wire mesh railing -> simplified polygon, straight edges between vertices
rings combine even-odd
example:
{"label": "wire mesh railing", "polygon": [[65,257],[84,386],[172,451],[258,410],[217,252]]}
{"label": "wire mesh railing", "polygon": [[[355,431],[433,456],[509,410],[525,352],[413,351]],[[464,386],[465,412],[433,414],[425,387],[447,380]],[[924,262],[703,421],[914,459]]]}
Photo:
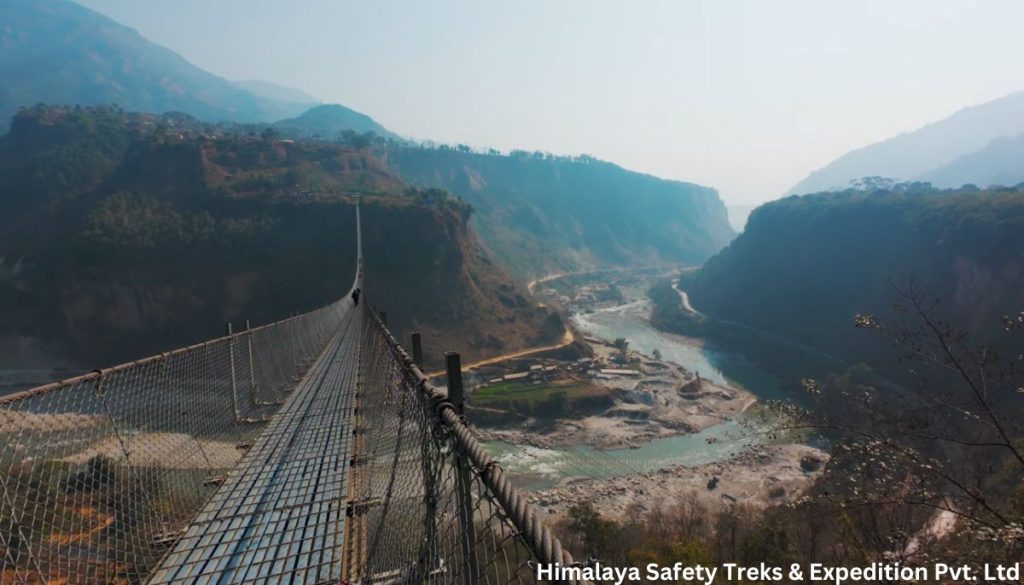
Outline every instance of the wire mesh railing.
{"label": "wire mesh railing", "polygon": [[271,324],[227,335],[210,341],[0,398],[0,583],[90,583],[142,583],[245,451],[336,331],[350,305],[346,299],[311,312]]}
{"label": "wire mesh railing", "polygon": [[[0,583],[39,584],[144,583],[161,567],[166,582],[196,582],[191,569],[231,568],[213,579],[219,582],[279,582],[291,570],[345,578],[351,583],[534,583],[536,563],[570,565],[574,562],[471,433],[458,406],[434,386],[377,317],[346,298],[314,312],[0,399]],[[250,526],[239,537],[200,524],[199,512],[213,508],[235,519],[250,515],[254,522],[280,522],[298,506],[329,510],[316,518],[337,525],[311,528],[308,519],[292,542],[283,530]],[[259,464],[259,449],[276,444],[294,446],[271,458],[280,470],[273,485],[246,479],[237,472]],[[304,473],[301,486],[287,484],[295,450],[303,452],[302,468],[315,471],[331,493],[318,493]],[[247,556],[258,550],[285,552],[292,558],[317,557],[299,564],[264,558],[261,567],[282,567],[264,572]],[[306,438],[326,434],[338,449],[319,449]],[[185,536],[191,533],[214,534],[226,544]],[[170,570],[166,566],[175,554],[187,559]],[[241,502],[235,512],[216,502]],[[258,492],[259,506],[246,507]]]}
{"label": "wire mesh railing", "polygon": [[350,582],[493,584],[536,582],[535,564],[559,563],[568,567],[574,561],[551,534],[468,429],[455,404],[448,402],[446,393],[433,387],[413,360],[377,318],[366,319],[359,374],[360,384],[353,459],[357,464],[350,475],[352,520],[349,524],[348,553]]}

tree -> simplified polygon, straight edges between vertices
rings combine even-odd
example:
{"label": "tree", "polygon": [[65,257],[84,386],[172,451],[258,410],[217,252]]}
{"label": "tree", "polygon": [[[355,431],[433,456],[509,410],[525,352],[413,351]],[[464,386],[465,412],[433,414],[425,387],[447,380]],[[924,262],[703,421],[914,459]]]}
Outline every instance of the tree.
{"label": "tree", "polygon": [[590,558],[607,558],[612,550],[618,531],[615,524],[602,518],[591,502],[582,502],[571,507],[568,512],[569,522],[569,529],[575,538],[578,538],[582,546],[581,551]]}
{"label": "tree", "polygon": [[886,177],[876,176],[871,176],[849,181],[851,185],[855,190],[864,191],[887,191],[893,188],[895,181]]}
{"label": "tree", "polygon": [[340,134],[344,143],[358,150],[363,150],[373,145],[377,139],[377,135],[372,131],[360,134],[352,130],[343,130]]}
{"label": "tree", "polygon": [[629,344],[627,338],[619,337],[614,340],[613,344],[620,352],[625,353],[628,349]]}
{"label": "tree", "polygon": [[[929,298],[911,280],[897,291],[893,318],[884,321],[867,314],[855,315],[854,326],[885,338],[898,350],[912,384],[905,386],[878,377],[869,367],[857,366],[824,381],[804,380],[813,403],[809,408],[783,407],[792,422],[786,429],[815,429],[833,441],[833,454],[825,479],[824,498],[850,518],[853,531],[862,531],[859,541],[876,543],[878,553],[917,552],[921,545],[916,533],[953,535],[953,523],[970,543],[959,553],[971,556],[960,560],[981,562],[1024,554],[1024,509],[1020,504],[1024,495],[1024,384],[1020,334],[1024,327],[1024,313],[1004,318],[1000,345],[971,343],[969,336],[941,319],[941,301]],[[998,348],[1017,348],[1007,355]]]}

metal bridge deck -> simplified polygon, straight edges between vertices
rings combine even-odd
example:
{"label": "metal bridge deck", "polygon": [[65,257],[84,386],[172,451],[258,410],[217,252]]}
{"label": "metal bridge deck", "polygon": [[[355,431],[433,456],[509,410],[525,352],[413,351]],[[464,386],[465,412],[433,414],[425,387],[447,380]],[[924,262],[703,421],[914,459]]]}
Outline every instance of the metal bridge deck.
{"label": "metal bridge deck", "polygon": [[337,582],[341,577],[347,498],[347,472],[351,455],[352,434],[350,424],[354,408],[362,311],[350,309],[339,331],[236,468],[227,475],[223,484],[175,545],[148,583],[153,584],[240,584]]}

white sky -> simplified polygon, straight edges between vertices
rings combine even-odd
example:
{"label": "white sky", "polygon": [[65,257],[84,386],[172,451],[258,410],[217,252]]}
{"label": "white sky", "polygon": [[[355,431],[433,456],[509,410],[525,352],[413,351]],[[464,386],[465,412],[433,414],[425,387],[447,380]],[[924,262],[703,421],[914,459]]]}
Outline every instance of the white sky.
{"label": "white sky", "polygon": [[1024,3],[1019,0],[860,0],[670,0],[666,1],[526,0],[408,0],[80,0],[85,5],[138,30],[147,37],[178,52],[197,65],[229,79],[258,79],[302,89],[322,100],[341,103],[368,114],[396,133],[415,138],[503,149],[543,150],[561,154],[587,153],[631,169],[717,187],[727,203],[750,203],[776,198],[809,173],[851,149],[913,129],[965,108],[1024,88],[1024,33]]}

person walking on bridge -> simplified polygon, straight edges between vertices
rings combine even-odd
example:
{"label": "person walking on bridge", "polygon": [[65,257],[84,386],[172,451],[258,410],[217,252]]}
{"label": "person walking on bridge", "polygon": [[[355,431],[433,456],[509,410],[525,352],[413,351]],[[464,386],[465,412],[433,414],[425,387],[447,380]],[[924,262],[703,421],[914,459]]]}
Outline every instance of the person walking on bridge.
{"label": "person walking on bridge", "polygon": [[359,288],[355,288],[351,294],[351,297],[355,306],[358,306],[359,301],[359,297],[361,293],[361,289]]}

